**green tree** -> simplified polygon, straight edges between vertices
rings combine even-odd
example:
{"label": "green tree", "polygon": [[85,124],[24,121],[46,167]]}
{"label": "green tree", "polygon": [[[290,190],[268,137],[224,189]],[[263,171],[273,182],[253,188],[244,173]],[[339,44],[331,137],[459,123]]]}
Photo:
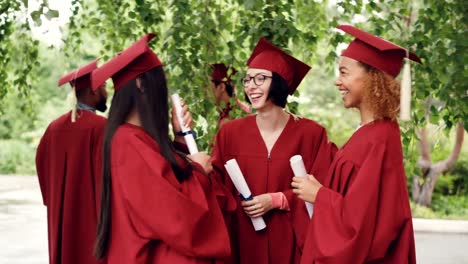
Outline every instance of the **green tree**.
{"label": "green tree", "polygon": [[[84,27],[104,46],[101,52],[104,58],[108,58],[127,46],[146,32],[154,32],[159,36],[153,43],[155,50],[164,63],[171,92],[178,92],[190,105],[196,121],[199,137],[197,141],[201,149],[208,149],[216,129],[216,118],[216,112],[212,100],[208,100],[209,63],[222,62],[231,64],[238,69],[244,69],[246,61],[253,47],[261,36],[265,36],[280,47],[305,51],[302,60],[311,61],[306,56],[313,54],[321,34],[326,34],[326,17],[322,8],[323,4],[310,1],[250,1],[217,1],[213,0],[199,1],[121,1],[99,0],[94,3],[74,1],[74,15],[70,24],[70,32],[67,38],[68,49],[76,51],[82,49],[81,33]],[[316,27],[307,26],[313,20],[307,17],[314,14]],[[297,104],[292,104],[290,108],[295,111]]]}
{"label": "green tree", "polygon": [[[33,11],[28,9],[28,0],[9,0],[0,2],[0,103],[7,93],[13,93],[17,92],[19,97],[26,100],[30,100],[29,96],[29,91],[34,88],[35,76],[34,72],[40,64],[38,58],[38,48],[39,42],[31,38],[31,29],[30,25],[34,23],[39,25],[43,19],[50,19],[58,16],[58,11],[49,8],[46,0],[42,1],[38,10]],[[1,114],[3,104],[0,104],[0,111]],[[29,111],[33,110],[29,107]]]}
{"label": "green tree", "polygon": [[[423,6],[419,9],[412,36],[412,40],[417,50],[423,54],[423,64],[415,74],[415,89],[417,108],[413,115],[413,120],[421,127],[419,131],[420,139],[420,156],[418,164],[421,170],[413,178],[413,198],[416,203],[426,206],[430,206],[433,192],[439,176],[452,168],[460,156],[465,132],[468,128],[468,106],[466,102],[468,98],[467,80],[468,74],[466,62],[468,61],[466,36],[468,27],[468,19],[466,15],[468,11],[468,7],[463,0],[445,1],[425,1]],[[456,131],[456,138],[454,146],[449,156],[442,160],[434,163],[431,159],[431,153],[425,127],[427,122],[438,125],[442,123],[448,132],[453,127]]]}

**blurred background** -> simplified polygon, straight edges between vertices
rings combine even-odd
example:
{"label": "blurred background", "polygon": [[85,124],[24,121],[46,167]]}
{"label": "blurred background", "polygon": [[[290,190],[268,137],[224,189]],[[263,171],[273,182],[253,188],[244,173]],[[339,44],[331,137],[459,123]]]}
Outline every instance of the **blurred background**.
{"label": "blurred background", "polygon": [[[210,64],[220,62],[233,66],[240,71],[235,78],[239,99],[244,100],[240,80],[246,70],[245,63],[258,39],[263,36],[310,65],[312,69],[293,96],[289,98],[288,111],[317,121],[326,128],[330,138],[339,146],[345,143],[360,123],[357,111],[343,109],[338,89],[334,86],[337,60],[342,48],[352,39],[333,28],[339,24],[352,24],[389,40],[409,49],[422,58],[423,65],[412,64],[413,93],[411,122],[400,122],[405,161],[405,167],[415,226],[419,263],[468,263],[468,152],[468,147],[464,140],[468,126],[467,51],[468,5],[462,0],[445,1],[431,0],[397,1],[327,0],[226,0],[173,0],[1,0],[0,5],[0,245],[0,263],[47,263],[46,215],[35,175],[35,153],[38,142],[50,122],[70,109],[68,85],[57,87],[58,77],[100,56],[99,65],[149,31],[157,34],[151,45],[164,64],[171,92],[178,92],[188,103],[196,121],[199,148],[207,150],[216,131],[218,114],[209,87]],[[113,86],[108,82],[109,105]],[[238,117],[243,116],[240,110],[233,113]]]}

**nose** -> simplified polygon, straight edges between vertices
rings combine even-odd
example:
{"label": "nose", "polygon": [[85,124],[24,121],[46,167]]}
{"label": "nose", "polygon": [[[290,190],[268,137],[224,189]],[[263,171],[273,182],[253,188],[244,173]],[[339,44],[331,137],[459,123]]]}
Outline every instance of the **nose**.
{"label": "nose", "polygon": [[257,87],[257,86],[254,81],[254,78],[251,78],[248,83],[247,88],[249,89],[253,89]]}
{"label": "nose", "polygon": [[339,77],[335,80],[335,86],[341,86],[342,84],[342,82]]}

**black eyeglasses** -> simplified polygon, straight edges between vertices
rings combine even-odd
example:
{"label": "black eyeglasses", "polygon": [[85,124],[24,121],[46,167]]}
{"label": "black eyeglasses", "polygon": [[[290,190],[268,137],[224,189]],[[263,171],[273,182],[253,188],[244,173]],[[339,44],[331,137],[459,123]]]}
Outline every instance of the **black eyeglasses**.
{"label": "black eyeglasses", "polygon": [[272,78],[272,76],[268,76],[261,73],[259,73],[253,76],[246,75],[242,80],[243,86],[246,87],[249,85],[251,80],[253,79],[255,85],[259,86],[263,84],[267,78]]}

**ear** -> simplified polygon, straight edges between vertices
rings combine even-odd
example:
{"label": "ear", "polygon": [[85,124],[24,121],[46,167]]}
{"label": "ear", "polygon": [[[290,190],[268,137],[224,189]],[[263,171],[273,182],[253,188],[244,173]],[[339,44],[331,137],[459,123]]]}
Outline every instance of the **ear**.
{"label": "ear", "polygon": [[141,93],[144,93],[144,89],[141,84],[141,78],[139,77],[136,78],[136,83],[137,89],[139,89]]}
{"label": "ear", "polygon": [[90,92],[91,95],[95,95],[99,94],[101,87],[99,87],[95,90],[94,91],[91,87]]}
{"label": "ear", "polygon": [[224,82],[221,82],[219,86],[221,90],[221,91],[225,92],[226,90],[226,86]]}

